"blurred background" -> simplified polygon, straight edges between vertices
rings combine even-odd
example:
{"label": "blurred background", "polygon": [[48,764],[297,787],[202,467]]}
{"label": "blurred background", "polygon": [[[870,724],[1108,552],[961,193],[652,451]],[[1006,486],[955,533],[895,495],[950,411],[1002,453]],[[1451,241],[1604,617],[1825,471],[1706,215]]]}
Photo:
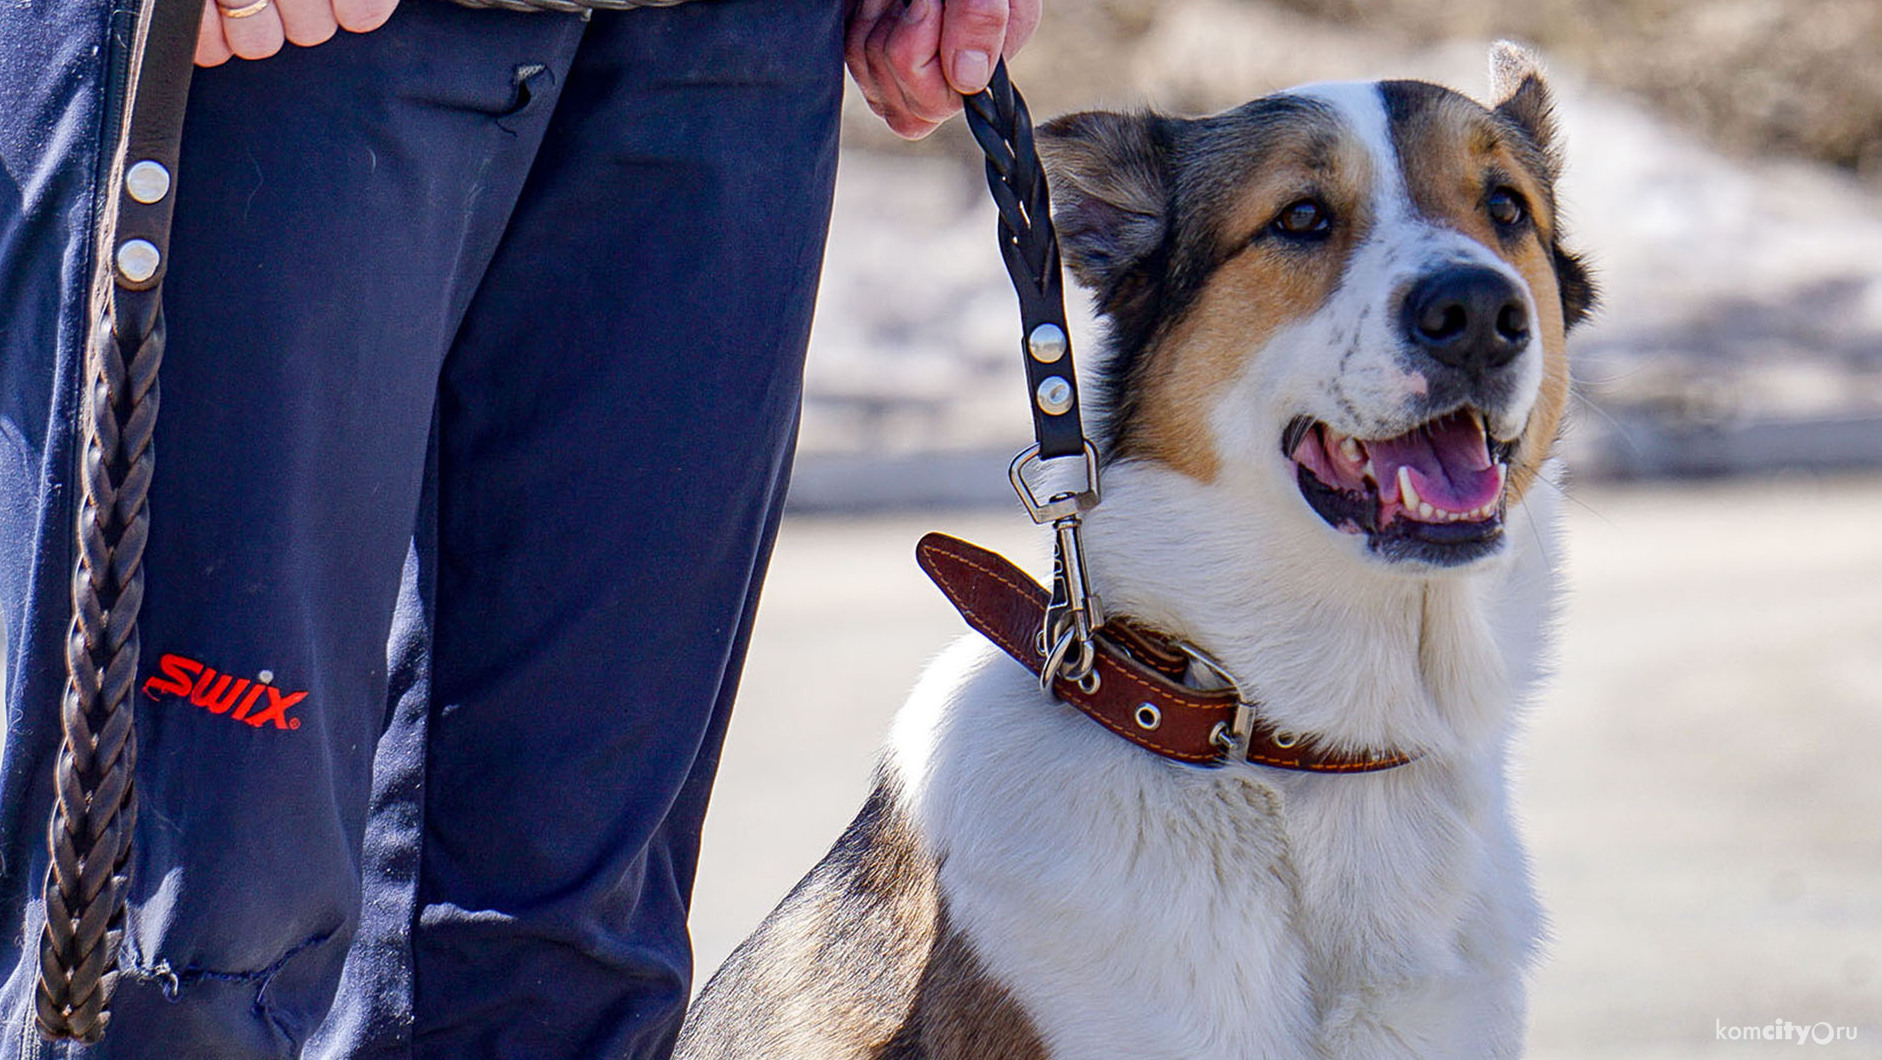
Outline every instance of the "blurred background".
{"label": "blurred background", "polygon": [[[1568,153],[1562,195],[1571,245],[1588,253],[1605,293],[1602,313],[1570,339],[1577,393],[1564,449],[1572,469],[1565,566],[1570,588],[1554,679],[1529,710],[1516,798],[1554,933],[1531,999],[1533,1057],[1657,1058],[1776,1054],[1778,1043],[1718,1041],[1718,1028],[1784,1021],[1859,1027],[1860,1039],[1811,1051],[1882,1058],[1882,2],[1856,0],[1046,0],[1046,21],[1013,69],[1037,116],[1100,106],[1205,113],[1311,79],[1416,77],[1484,93],[1487,41],[1505,35],[1535,45],[1550,64]],[[1040,573],[1048,544],[1009,495],[1004,465],[1029,439],[1013,297],[999,263],[976,149],[958,120],[916,146],[890,136],[851,92],[831,239],[809,362],[802,444],[793,491],[707,828],[694,920],[701,981],[821,854],[860,804],[886,724],[927,659],[966,628],[912,564],[921,532],[941,528],[998,548]],[[1090,348],[1090,319],[1074,294],[1075,340]]]}

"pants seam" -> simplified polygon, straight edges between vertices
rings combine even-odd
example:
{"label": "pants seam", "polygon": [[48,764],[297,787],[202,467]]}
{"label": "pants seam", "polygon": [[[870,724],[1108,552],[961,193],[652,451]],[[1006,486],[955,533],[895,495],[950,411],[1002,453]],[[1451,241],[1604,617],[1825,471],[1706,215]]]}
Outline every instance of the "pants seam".
{"label": "pants seam", "polygon": [[268,1001],[267,990],[274,977],[295,957],[332,939],[337,932],[332,929],[310,935],[294,945],[266,967],[250,971],[230,971],[202,968],[192,964],[179,971],[166,959],[160,958],[151,963],[133,951],[131,964],[120,971],[123,977],[135,981],[156,984],[167,1002],[178,1002],[185,986],[204,981],[241,983],[259,981],[254,1008],[254,1012],[291,1040],[293,1035],[276,1015]]}

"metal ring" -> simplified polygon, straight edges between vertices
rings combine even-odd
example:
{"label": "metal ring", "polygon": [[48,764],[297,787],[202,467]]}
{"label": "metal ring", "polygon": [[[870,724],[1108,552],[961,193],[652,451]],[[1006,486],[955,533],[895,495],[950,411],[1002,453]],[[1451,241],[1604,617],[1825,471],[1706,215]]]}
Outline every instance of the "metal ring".
{"label": "metal ring", "polygon": [[[1063,677],[1088,695],[1095,694],[1101,686],[1102,680],[1097,668],[1097,650],[1091,642],[1079,640],[1076,630],[1068,624],[1048,653],[1039,673],[1039,682],[1042,690],[1050,693],[1056,679]],[[1080,651],[1074,664],[1068,656],[1075,646]]]}
{"label": "metal ring", "polygon": [[1217,748],[1225,753],[1232,753],[1235,749],[1234,741],[1229,734],[1230,726],[1226,721],[1219,721],[1212,727],[1209,737],[1210,743]]}
{"label": "metal ring", "polygon": [[1153,704],[1146,702],[1137,707],[1135,713],[1135,720],[1138,726],[1147,731],[1153,731],[1160,727],[1161,721],[1161,711]]}
{"label": "metal ring", "polygon": [[1071,649],[1075,640],[1074,630],[1067,628],[1058,638],[1047,655],[1039,674],[1040,687],[1049,694],[1055,681],[1059,677],[1068,653]]}
{"label": "metal ring", "polygon": [[1276,747],[1287,749],[1296,746],[1300,740],[1300,735],[1291,731],[1277,730],[1272,737],[1272,741]]}
{"label": "metal ring", "polygon": [[261,12],[269,6],[272,0],[253,0],[253,2],[237,7],[223,6],[218,2],[219,13],[224,17],[230,19],[242,19],[252,16]]}

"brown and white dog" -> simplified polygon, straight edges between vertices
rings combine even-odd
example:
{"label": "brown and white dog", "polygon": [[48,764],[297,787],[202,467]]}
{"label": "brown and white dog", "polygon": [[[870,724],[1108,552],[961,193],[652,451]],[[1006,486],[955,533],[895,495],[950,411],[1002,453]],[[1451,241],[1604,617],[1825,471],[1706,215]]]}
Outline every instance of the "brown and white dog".
{"label": "brown and white dog", "polygon": [[1088,568],[1108,611],[1194,642],[1224,662],[1276,726],[1348,748],[1400,748],[1422,756],[1401,768],[1361,775],[1301,774],[1249,764],[1191,767],[1148,754],[1042,693],[1031,674],[977,636],[952,646],[931,666],[896,722],[875,792],[842,839],[704,988],[681,1035],[680,1057],[857,1060],[1511,1057],[1523,1048],[1525,988],[1543,923],[1507,804],[1507,760],[1515,713],[1537,682],[1556,588],[1557,508],[1550,454],[1568,395],[1565,332],[1589,310],[1593,292],[1580,262],[1563,247],[1553,186],[1559,168],[1548,87],[1531,55],[1505,43],[1492,50],[1493,106],[1421,81],[1311,85],[1196,121],[1148,114],[1077,113],[1041,129],[1066,262],[1094,295],[1110,329],[1095,410],[1104,420],[1105,502],[1087,517]]}

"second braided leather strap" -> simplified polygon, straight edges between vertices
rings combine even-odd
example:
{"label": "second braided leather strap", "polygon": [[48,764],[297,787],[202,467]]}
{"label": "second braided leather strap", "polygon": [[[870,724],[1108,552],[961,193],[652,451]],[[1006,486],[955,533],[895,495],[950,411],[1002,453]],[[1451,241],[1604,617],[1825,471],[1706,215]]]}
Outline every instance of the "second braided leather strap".
{"label": "second braided leather strap", "polygon": [[136,619],[143,593],[142,554],[148,527],[147,491],[154,464],[150,430],[158,402],[155,385],[165,339],[160,316],[153,329],[128,351],[120,351],[118,336],[107,331],[94,355],[83,403],[88,436],[81,479],[84,496],[79,532],[81,553],[74,584],[75,615],[67,641],[68,684],[61,711],[65,739],[55,766],[56,802],[48,839],[51,859],[44,890],[46,921],[40,944],[36,1018],[43,1036],[97,1043],[108,1022],[129,887],[129,864],[136,821],[135,774],[137,747],[132,694],[140,656]]}
{"label": "second braided leather strap", "polygon": [[73,615],[66,646],[67,686],[60,710],[63,740],[54,769],[55,803],[47,835],[50,859],[44,887],[45,924],[39,941],[35,1017],[42,1036],[96,1044],[107,1030],[126,913],[136,818],[136,736],[133,693],[140,657],[138,618],[144,593],[143,555],[149,532],[148,496],[154,471],[153,439],[159,401],[158,376],[166,339],[160,297],[167,262],[177,160],[201,6],[189,0],[145,0],[114,9],[107,68],[104,156],[109,180],[91,299],[99,314],[90,323],[80,401]]}

